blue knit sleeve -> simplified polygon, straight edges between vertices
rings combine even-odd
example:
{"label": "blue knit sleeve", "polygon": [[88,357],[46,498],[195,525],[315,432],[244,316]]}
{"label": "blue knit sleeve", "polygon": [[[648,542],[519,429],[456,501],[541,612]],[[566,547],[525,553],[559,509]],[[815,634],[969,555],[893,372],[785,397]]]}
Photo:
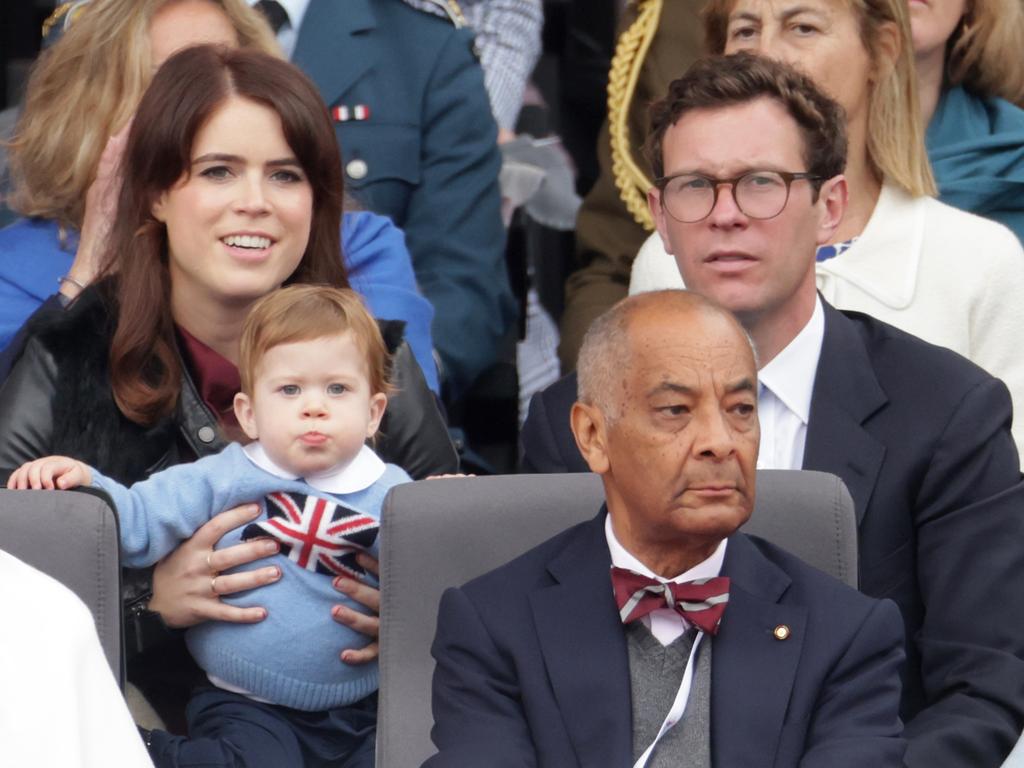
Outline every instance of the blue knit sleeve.
{"label": "blue knit sleeve", "polygon": [[404,234],[388,218],[367,212],[346,212],[343,217],[342,238],[348,277],[353,289],[362,295],[375,318],[405,321],[405,336],[429,386],[435,393],[439,392],[438,376],[433,356],[433,343],[430,329],[434,314],[433,306],[421,295],[417,286]]}
{"label": "blue knit sleeve", "polygon": [[152,565],[170,552],[212,517],[222,511],[246,502],[262,502],[263,496],[284,484],[282,480],[252,467],[239,444],[231,444],[224,451],[192,462],[168,468],[128,488],[115,482],[93,469],[93,485],[107,492],[113,500],[119,519],[123,565],[136,568]]}

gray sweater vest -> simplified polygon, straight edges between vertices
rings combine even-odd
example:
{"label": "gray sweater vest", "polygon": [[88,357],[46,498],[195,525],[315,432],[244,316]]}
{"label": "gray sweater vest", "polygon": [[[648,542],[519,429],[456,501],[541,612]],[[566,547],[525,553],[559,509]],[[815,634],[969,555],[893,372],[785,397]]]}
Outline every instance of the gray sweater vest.
{"label": "gray sweater vest", "polygon": [[[663,646],[639,620],[626,627],[630,673],[633,727],[633,765],[654,740],[677,694],[697,631],[692,628],[668,646]],[[700,643],[692,684],[683,719],[664,735],[647,762],[646,768],[710,768],[710,724],[711,640],[707,637]]]}

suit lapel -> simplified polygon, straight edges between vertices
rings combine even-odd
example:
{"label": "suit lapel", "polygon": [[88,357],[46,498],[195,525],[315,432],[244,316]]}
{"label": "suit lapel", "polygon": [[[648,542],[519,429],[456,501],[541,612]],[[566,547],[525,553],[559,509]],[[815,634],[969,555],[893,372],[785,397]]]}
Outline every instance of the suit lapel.
{"label": "suit lapel", "polygon": [[610,582],[610,557],[604,532],[604,510],[595,519],[584,525],[579,535],[549,563],[548,569],[556,584],[536,590],[530,597],[545,664],[559,709],[580,765],[629,765],[632,751],[632,726],[630,680],[625,636],[616,610]]}
{"label": "suit lapel", "polygon": [[[746,536],[738,533],[730,538],[722,573],[732,579],[729,602],[718,634],[713,641],[711,703],[711,744],[713,765],[752,768],[773,766],[800,658],[806,622],[806,609],[800,606],[782,605],[778,602],[790,584],[790,578],[762,555]],[[775,629],[783,625],[789,628],[789,637],[784,640],[776,639]]]}
{"label": "suit lapel", "polygon": [[311,0],[301,25],[292,60],[314,81],[326,103],[332,105],[375,63],[379,49],[373,45],[372,32],[378,25],[369,0]]}
{"label": "suit lapel", "polygon": [[846,484],[854,501],[858,526],[862,520],[871,498],[885,454],[885,447],[866,431],[862,425],[873,414],[887,403],[888,399],[877,380],[863,340],[853,322],[824,301],[825,332],[813,390],[803,463],[804,469],[830,472],[839,476]]}

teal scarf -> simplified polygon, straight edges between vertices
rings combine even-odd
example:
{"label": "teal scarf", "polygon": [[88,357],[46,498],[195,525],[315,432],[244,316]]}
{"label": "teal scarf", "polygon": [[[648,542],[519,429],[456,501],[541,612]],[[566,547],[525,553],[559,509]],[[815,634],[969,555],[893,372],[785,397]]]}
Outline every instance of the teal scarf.
{"label": "teal scarf", "polygon": [[997,221],[1009,227],[1024,243],[1024,111],[1005,100],[981,98],[959,87],[945,91],[927,130],[926,145],[939,188],[939,199],[945,203]]}

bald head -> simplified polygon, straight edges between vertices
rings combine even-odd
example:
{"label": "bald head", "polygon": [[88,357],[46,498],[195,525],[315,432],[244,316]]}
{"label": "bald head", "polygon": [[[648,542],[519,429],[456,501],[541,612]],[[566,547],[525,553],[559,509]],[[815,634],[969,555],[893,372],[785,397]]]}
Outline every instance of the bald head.
{"label": "bald head", "polygon": [[[607,419],[615,420],[622,412],[626,376],[630,366],[634,343],[666,343],[670,337],[685,338],[701,335],[700,323],[716,319],[735,327],[737,347],[749,351],[756,372],[756,354],[749,336],[731,313],[701,295],[686,290],[661,290],[634,295],[620,301],[596,320],[585,335],[577,363],[578,401],[599,407]],[[637,331],[647,329],[646,333],[634,334],[629,331],[634,325]]]}

